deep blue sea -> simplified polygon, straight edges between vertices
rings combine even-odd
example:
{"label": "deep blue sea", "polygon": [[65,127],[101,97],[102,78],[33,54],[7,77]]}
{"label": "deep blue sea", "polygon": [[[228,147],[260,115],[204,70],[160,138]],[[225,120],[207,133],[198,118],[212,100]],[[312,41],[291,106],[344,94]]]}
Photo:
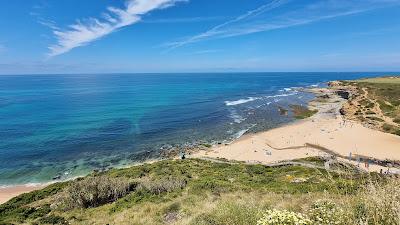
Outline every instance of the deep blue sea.
{"label": "deep blue sea", "polygon": [[46,182],[55,177],[63,179],[86,174],[93,170],[128,165],[142,158],[158,157],[159,148],[199,142],[217,142],[233,140],[246,132],[255,132],[272,128],[294,120],[291,116],[280,115],[278,107],[286,107],[290,104],[306,104],[314,96],[298,91],[297,87],[322,86],[327,81],[341,79],[352,79],[370,76],[382,75],[382,73],[209,73],[205,74],[162,74],[42,75],[0,75],[0,185],[9,185]]}

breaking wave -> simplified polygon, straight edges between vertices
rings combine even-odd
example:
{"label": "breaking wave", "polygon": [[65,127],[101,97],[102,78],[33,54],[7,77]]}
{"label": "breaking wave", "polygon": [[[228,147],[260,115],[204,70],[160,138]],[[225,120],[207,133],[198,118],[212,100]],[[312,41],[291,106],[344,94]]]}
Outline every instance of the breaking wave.
{"label": "breaking wave", "polygon": [[233,106],[243,104],[249,102],[255,101],[256,100],[260,98],[250,97],[246,98],[248,99],[241,99],[233,101],[225,101],[225,105],[229,106]]}

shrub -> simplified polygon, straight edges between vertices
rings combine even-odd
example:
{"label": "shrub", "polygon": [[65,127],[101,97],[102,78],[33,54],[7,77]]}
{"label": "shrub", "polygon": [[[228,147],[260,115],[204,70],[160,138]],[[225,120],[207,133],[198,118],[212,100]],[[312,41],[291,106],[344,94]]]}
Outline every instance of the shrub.
{"label": "shrub", "polygon": [[158,195],[165,192],[170,192],[179,189],[183,189],[186,185],[187,184],[186,180],[177,178],[173,178],[169,177],[169,178],[162,179],[152,180],[148,178],[145,178],[140,181],[137,187],[136,191],[141,192],[148,192],[152,194],[156,194]]}
{"label": "shrub", "polygon": [[337,207],[335,203],[330,201],[324,200],[319,200],[312,205],[310,210],[309,211],[309,217],[313,224],[327,225],[334,224],[346,224],[346,215],[345,217],[344,212],[341,208]]}
{"label": "shrub", "polygon": [[400,225],[400,180],[395,180],[390,180],[386,185],[372,183],[367,186],[365,191],[361,195],[361,203],[364,212],[361,218],[365,224],[387,224]]}
{"label": "shrub", "polygon": [[233,225],[252,224],[256,224],[259,219],[261,218],[262,214],[262,209],[258,206],[252,203],[246,202],[230,201],[226,201],[228,202],[223,202],[218,204],[216,208],[207,213],[202,214],[196,218],[194,220],[191,224],[196,225]]}
{"label": "shrub", "polygon": [[63,217],[51,215],[50,216],[44,217],[39,220],[40,224],[51,224],[53,225],[58,224],[62,225],[67,224],[69,224]]}
{"label": "shrub", "polygon": [[289,225],[304,225],[311,224],[311,222],[307,217],[300,213],[291,212],[286,210],[282,210],[282,211],[273,209],[275,210],[268,210],[264,215],[257,223],[257,225],[280,225],[284,224]]}
{"label": "shrub", "polygon": [[77,208],[88,208],[95,207],[111,202],[115,201],[120,198],[128,194],[133,188],[133,184],[129,182],[126,178],[113,178],[106,176],[99,176],[97,177],[90,177],[79,181],[73,182],[68,186],[61,197],[61,204],[68,209]]}

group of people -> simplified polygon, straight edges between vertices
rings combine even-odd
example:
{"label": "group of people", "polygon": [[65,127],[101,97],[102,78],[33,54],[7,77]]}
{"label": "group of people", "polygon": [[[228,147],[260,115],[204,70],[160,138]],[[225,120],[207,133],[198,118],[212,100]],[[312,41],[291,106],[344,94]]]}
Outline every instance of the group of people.
{"label": "group of people", "polygon": [[[375,163],[374,162],[373,160],[366,158],[357,157],[356,159],[357,163],[357,168],[358,166],[359,168],[362,161],[364,162],[364,166],[368,171],[369,169],[371,164]],[[382,167],[380,170],[381,175],[382,174],[389,174],[390,172],[390,166],[388,166],[387,169],[387,171],[383,171]],[[349,160],[351,161],[353,160],[351,151],[349,154]]]}

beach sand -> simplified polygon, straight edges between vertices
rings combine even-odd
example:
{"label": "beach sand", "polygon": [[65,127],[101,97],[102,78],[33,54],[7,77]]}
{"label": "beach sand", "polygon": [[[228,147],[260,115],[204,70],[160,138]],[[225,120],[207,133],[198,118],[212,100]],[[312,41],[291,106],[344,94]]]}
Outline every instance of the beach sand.
{"label": "beach sand", "polygon": [[44,188],[47,185],[18,185],[20,186],[1,187],[0,188],[0,204],[4,203],[13,198],[21,194],[26,193]]}
{"label": "beach sand", "polygon": [[[330,98],[323,101],[317,100],[310,103],[310,109],[318,109],[318,113],[310,118],[303,120],[281,127],[264,132],[246,135],[230,144],[212,147],[209,151],[201,151],[193,155],[193,157],[202,158],[224,158],[224,159],[267,164],[313,156],[326,156],[328,151],[341,156],[344,160],[351,154],[354,159],[359,156],[362,157],[369,157],[381,160],[400,160],[400,136],[390,134],[368,128],[354,121],[345,121],[339,111],[342,105],[346,100],[342,99],[334,93],[334,90],[328,89],[319,89],[314,91],[319,96],[328,94]],[[380,169],[386,170],[387,168],[375,165],[371,165],[368,171],[380,171]],[[352,164],[358,164],[354,161],[351,161]],[[364,164],[360,163],[362,168]]]}

